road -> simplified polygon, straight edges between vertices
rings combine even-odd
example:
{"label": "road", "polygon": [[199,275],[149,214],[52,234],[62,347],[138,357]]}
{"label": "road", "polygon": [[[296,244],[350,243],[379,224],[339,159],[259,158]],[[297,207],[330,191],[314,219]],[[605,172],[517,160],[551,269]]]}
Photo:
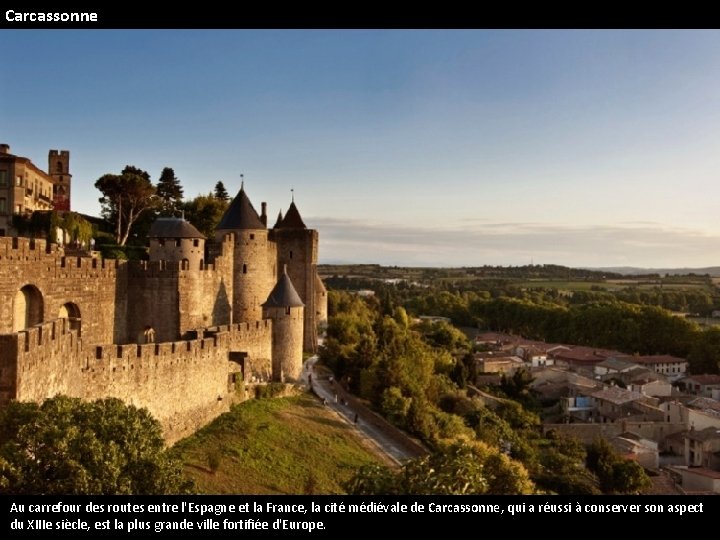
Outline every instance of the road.
{"label": "road", "polygon": [[361,436],[373,443],[377,448],[398,465],[407,460],[427,454],[427,450],[400,430],[372,411],[353,395],[343,389],[339,383],[320,370],[316,368],[317,356],[313,356],[306,361],[303,369],[302,378],[305,383],[309,385],[316,395],[325,401],[326,406],[336,411],[338,415],[355,428]]}

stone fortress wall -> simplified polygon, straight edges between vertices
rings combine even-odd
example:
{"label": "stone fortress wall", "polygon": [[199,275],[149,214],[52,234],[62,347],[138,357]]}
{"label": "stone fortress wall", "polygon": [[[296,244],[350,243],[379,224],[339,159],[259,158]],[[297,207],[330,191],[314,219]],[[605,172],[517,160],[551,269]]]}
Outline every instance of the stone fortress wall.
{"label": "stone fortress wall", "polygon": [[[208,260],[154,260],[146,261],[103,260],[92,257],[69,257],[57,246],[38,239],[0,237],[0,405],[12,399],[35,402],[59,394],[89,399],[116,396],[129,404],[146,407],[162,424],[168,442],[189,434],[229,408],[237,396],[237,384],[275,380],[296,380],[301,370],[303,342],[308,350],[314,350],[317,336],[308,347],[307,315],[316,323],[318,313],[326,313],[326,306],[316,306],[317,297],[326,303],[326,296],[316,294],[316,232],[314,248],[292,242],[293,260],[287,260],[288,276],[301,282],[301,306],[262,308],[269,294],[276,294],[281,270],[278,244],[271,230],[238,230],[223,236]],[[196,252],[199,246],[188,243]]]}

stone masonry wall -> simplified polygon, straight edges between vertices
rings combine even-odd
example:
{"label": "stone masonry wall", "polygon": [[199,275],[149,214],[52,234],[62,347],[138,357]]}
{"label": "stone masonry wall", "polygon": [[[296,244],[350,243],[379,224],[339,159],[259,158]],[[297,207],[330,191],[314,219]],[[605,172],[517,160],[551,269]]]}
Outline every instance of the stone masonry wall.
{"label": "stone masonry wall", "polygon": [[303,360],[303,306],[289,308],[279,307],[265,308],[265,314],[272,320],[273,328],[272,358],[273,370],[273,381],[296,381],[300,378]]}
{"label": "stone masonry wall", "polygon": [[305,305],[303,346],[306,351],[314,352],[317,348],[317,318],[315,304],[315,285],[316,267],[318,252],[318,234],[316,230],[302,229],[277,229],[272,231],[278,246],[278,266],[281,272],[283,265],[287,265],[288,274],[297,292]]}
{"label": "stone masonry wall", "polygon": [[204,265],[201,270],[190,269],[182,272],[178,283],[179,289],[179,331],[181,336],[190,331],[213,326],[227,325],[231,323],[233,290],[232,243],[232,236],[228,235],[220,247],[221,254],[216,256],[213,264]]}
{"label": "stone masonry wall", "polygon": [[235,238],[233,296],[233,322],[243,322],[259,320],[262,316],[262,306],[275,284],[277,275],[277,268],[273,268],[275,264],[276,245],[268,240],[268,230],[242,230],[234,232]]}
{"label": "stone masonry wall", "polygon": [[147,325],[155,329],[155,342],[162,342],[174,341],[180,339],[179,306],[179,283],[182,263],[178,262],[152,261],[130,261],[127,288],[127,335],[118,343],[140,343],[144,341],[139,337]]}
{"label": "stone masonry wall", "polygon": [[0,405],[13,398],[23,401],[41,401],[59,393],[85,399],[116,397],[130,404],[146,408],[162,423],[166,439],[171,442],[189,434],[228,409],[235,396],[235,390],[230,380],[230,374],[238,371],[237,365],[229,361],[232,351],[243,351],[247,357],[247,365],[268,370],[271,351],[272,322],[265,321],[220,327],[194,340],[146,344],[104,345],[83,347],[83,341],[64,319],[57,319],[14,334],[0,335]]}
{"label": "stone masonry wall", "polygon": [[10,237],[0,237],[0,334],[13,332],[14,305],[17,292],[26,285],[33,285],[42,294],[43,320],[52,320],[57,317],[63,304],[71,302],[79,308],[81,319],[81,334],[87,341],[99,343],[112,342],[117,338],[116,331],[120,330],[125,335],[123,303],[116,298],[116,281],[125,279],[126,264],[122,261],[71,257],[65,257],[55,244],[47,245],[44,240]]}

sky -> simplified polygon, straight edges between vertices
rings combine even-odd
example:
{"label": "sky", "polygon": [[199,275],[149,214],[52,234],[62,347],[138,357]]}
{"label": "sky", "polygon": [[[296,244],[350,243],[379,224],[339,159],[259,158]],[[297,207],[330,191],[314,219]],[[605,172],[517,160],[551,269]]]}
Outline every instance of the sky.
{"label": "sky", "polygon": [[173,168],[188,198],[210,192],[219,179],[235,195],[244,174],[245,189],[257,209],[266,200],[271,220],[291,202],[291,191],[306,224],[320,232],[320,263],[374,263],[408,266],[457,266],[551,264],[574,266],[704,267],[720,263],[720,31],[607,30],[1,30],[0,39],[3,63],[0,85],[0,142],[45,169],[49,148],[71,151],[72,209],[97,216],[99,194],[93,183],[105,173],[119,173],[128,163],[148,171],[155,182],[164,166]]}

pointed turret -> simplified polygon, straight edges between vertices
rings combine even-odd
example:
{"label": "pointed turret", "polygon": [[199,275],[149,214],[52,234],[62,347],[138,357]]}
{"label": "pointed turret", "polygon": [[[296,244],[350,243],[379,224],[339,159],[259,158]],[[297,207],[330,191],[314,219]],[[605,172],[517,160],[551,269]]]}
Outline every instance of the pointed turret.
{"label": "pointed turret", "polygon": [[241,183],[240,191],[229,206],[216,230],[216,242],[220,244],[227,234],[233,234],[233,254],[232,258],[233,270],[232,322],[255,322],[263,316],[261,303],[272,289],[275,282],[275,246],[268,241],[268,231],[249,199],[244,189],[244,183]]}
{"label": "pointed turret", "polygon": [[257,229],[265,229],[260,217],[247,196],[244,189],[244,184],[241,184],[241,189],[231,203],[221,220],[216,229],[218,231],[223,231]]}
{"label": "pointed turret", "polygon": [[294,285],[299,296],[305,305],[304,347],[306,351],[315,351],[317,347],[317,341],[318,313],[315,305],[316,299],[316,284],[315,279],[318,251],[317,246],[318,238],[317,231],[307,228],[294,201],[294,189],[292,189],[291,204],[283,217],[270,232],[271,237],[277,242],[277,253],[278,269],[286,263],[288,273]]}
{"label": "pointed turret", "polygon": [[263,305],[263,307],[292,307],[305,306],[291,281],[287,273],[287,267],[284,266],[282,275],[268,297],[267,301]]}
{"label": "pointed turret", "polygon": [[303,221],[297,208],[293,200],[290,206],[281,223],[280,222],[275,228],[298,228],[305,229],[307,228]]}
{"label": "pointed turret", "polygon": [[263,305],[263,318],[268,318],[272,320],[272,375],[274,381],[294,381],[299,380],[302,369],[302,365],[304,317],[304,305],[284,267],[282,274]]}
{"label": "pointed turret", "polygon": [[282,211],[279,211],[277,220],[273,228],[275,229],[279,228],[282,222],[283,218]]}

